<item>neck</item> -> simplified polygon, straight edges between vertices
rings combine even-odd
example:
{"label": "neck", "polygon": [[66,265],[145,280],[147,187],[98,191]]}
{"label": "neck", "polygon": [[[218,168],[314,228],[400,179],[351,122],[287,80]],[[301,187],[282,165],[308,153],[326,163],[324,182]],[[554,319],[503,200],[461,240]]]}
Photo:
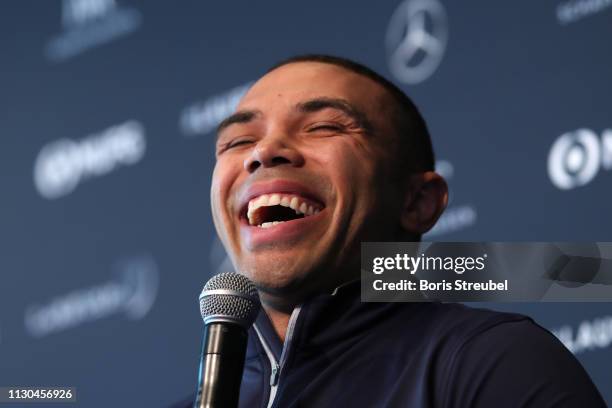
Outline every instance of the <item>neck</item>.
{"label": "neck", "polygon": [[272,324],[273,327],[280,340],[284,343],[289,322],[292,313],[294,309],[300,302],[298,301],[296,296],[281,296],[260,290],[259,293],[262,306]]}
{"label": "neck", "polygon": [[[289,322],[292,313],[295,308],[296,307],[309,297],[301,293],[301,296],[286,296],[284,297],[272,295],[260,290],[259,293],[262,304],[262,306],[271,322],[276,333],[283,343],[284,343]],[[330,287],[324,290],[320,289],[317,293],[333,293],[335,289],[343,285],[335,285],[333,291]],[[344,284],[354,281],[354,278],[345,280]],[[289,297],[292,301],[288,301]]]}
{"label": "neck", "polygon": [[285,310],[281,311],[269,306],[264,304],[263,307],[271,322],[277,335],[278,335],[282,342],[284,343],[287,330],[291,314],[291,311],[287,311]]}

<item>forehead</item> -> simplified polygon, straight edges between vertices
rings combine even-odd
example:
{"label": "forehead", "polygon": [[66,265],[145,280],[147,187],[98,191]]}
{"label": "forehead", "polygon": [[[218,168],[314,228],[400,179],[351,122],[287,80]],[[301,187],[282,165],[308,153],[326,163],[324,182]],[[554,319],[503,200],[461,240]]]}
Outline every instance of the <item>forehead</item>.
{"label": "forehead", "polygon": [[375,115],[382,112],[389,97],[386,90],[379,84],[369,78],[332,64],[313,62],[296,62],[282,66],[272,71],[261,78],[250,88],[239,104],[237,109],[260,109],[265,112],[266,108],[275,108],[290,107],[300,101],[317,97],[327,97],[344,99],[368,113]]}

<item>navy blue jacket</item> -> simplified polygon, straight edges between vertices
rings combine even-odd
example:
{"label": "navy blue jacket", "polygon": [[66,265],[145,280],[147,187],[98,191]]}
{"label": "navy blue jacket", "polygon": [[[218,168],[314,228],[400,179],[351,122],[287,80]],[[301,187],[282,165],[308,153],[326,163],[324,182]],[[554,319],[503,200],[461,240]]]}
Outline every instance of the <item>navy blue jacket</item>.
{"label": "navy blue jacket", "polygon": [[240,406],[246,408],[287,407],[510,407],[604,407],[605,403],[585,371],[574,357],[554,336],[525,316],[471,308],[457,304],[427,303],[360,303],[360,284],[351,284],[340,288],[335,294],[316,297],[293,312],[283,346],[266,314],[262,312],[250,330],[247,354],[240,395]]}

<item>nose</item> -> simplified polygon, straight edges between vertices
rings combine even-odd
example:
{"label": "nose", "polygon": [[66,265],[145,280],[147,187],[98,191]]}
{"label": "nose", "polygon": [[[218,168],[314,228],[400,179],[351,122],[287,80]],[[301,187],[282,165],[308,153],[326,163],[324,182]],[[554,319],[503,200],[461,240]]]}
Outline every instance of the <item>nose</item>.
{"label": "nose", "polygon": [[304,163],[304,158],[300,152],[293,146],[288,145],[284,138],[280,137],[267,137],[259,141],[248,157],[244,160],[244,168],[250,173],[252,173],[261,167],[265,168],[283,165],[288,165],[296,167],[301,167]]}

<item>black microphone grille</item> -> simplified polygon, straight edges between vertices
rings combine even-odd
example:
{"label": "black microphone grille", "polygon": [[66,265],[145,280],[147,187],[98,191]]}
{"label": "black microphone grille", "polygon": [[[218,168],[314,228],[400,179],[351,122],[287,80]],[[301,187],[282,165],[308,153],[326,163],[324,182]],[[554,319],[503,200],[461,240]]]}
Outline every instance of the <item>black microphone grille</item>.
{"label": "black microphone grille", "polygon": [[256,318],[261,306],[257,290],[254,284],[246,277],[240,274],[234,273],[221,273],[212,277],[205,285],[199,298],[201,314],[205,324],[220,322],[229,322],[239,324],[247,329],[252,325]]}

